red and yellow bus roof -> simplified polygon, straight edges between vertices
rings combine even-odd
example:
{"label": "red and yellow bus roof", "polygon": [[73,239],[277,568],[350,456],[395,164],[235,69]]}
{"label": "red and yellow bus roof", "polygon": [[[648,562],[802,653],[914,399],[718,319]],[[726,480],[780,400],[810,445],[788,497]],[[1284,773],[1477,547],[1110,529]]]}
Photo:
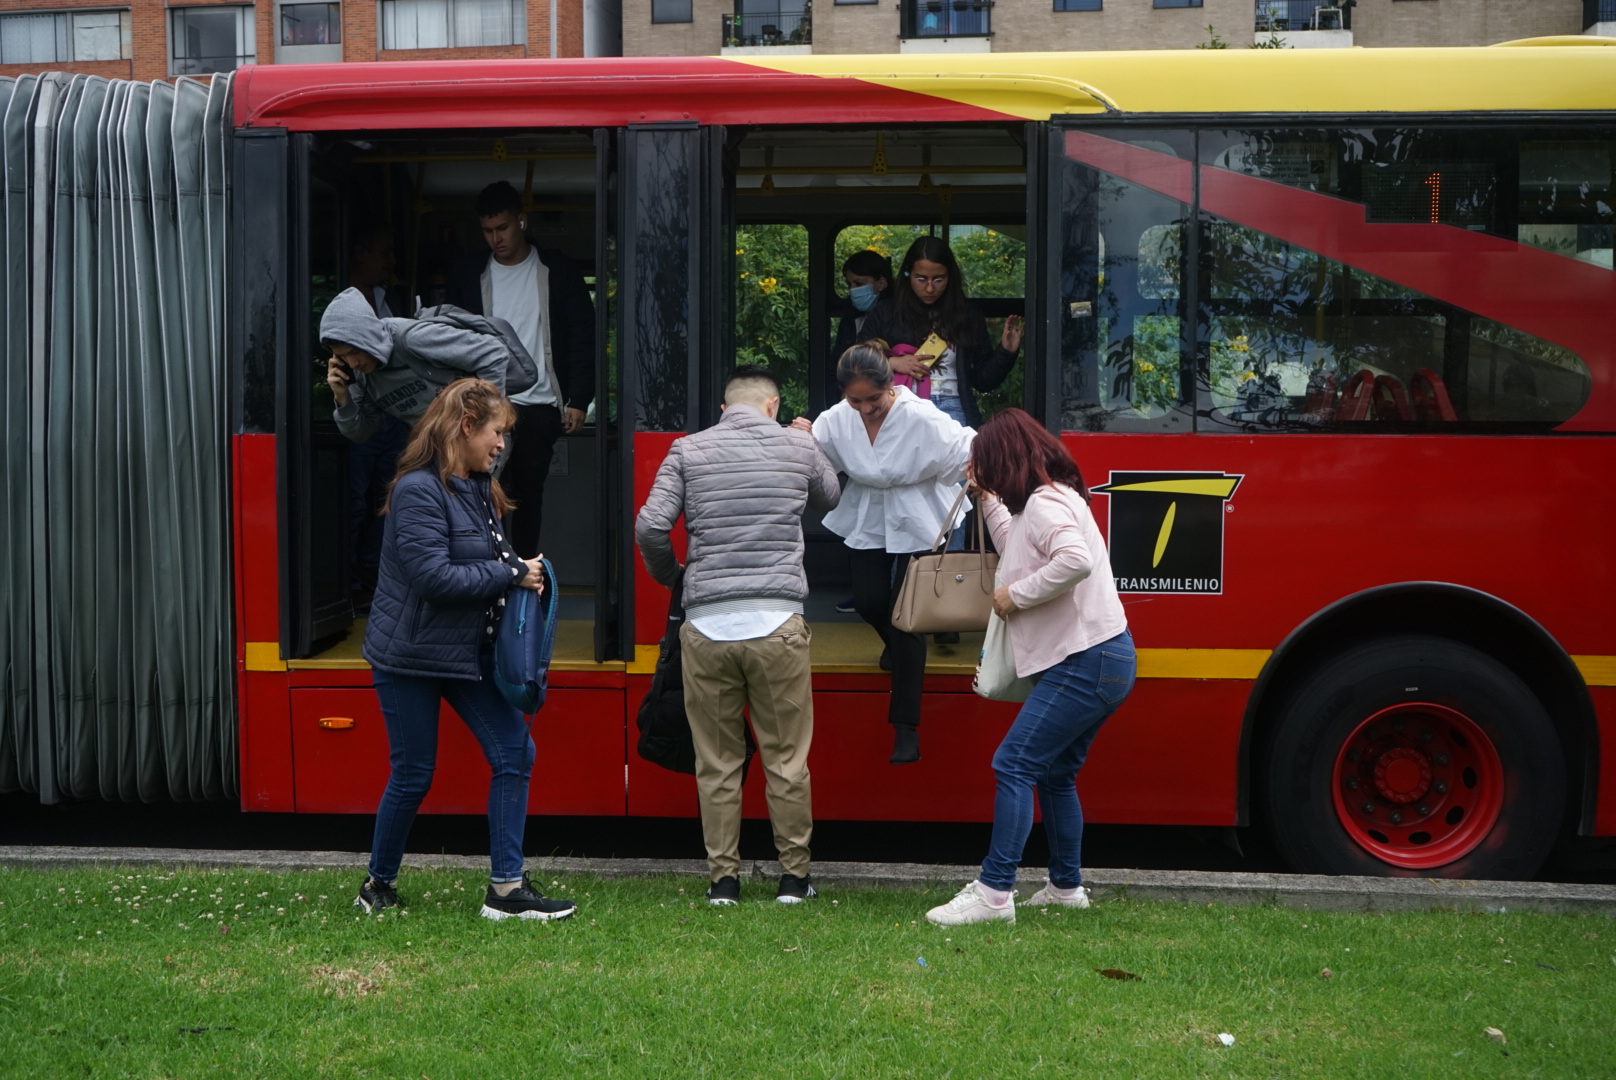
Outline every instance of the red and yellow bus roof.
{"label": "red and yellow bus roof", "polygon": [[234,86],[236,124],[306,130],[450,129],[599,126],[688,121],[710,124],[877,124],[1043,120],[1060,114],[1320,114],[1616,111],[1616,50],[1554,38],[1555,48],[1268,50],[713,58],[706,57],[449,61],[248,66],[237,71]]}

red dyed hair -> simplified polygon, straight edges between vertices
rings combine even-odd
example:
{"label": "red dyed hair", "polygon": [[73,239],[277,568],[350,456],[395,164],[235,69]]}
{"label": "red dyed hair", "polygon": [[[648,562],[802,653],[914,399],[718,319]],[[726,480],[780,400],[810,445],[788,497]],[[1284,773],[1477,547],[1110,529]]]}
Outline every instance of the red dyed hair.
{"label": "red dyed hair", "polygon": [[1027,413],[1019,408],[1006,408],[985,422],[972,442],[971,461],[974,478],[978,487],[998,497],[1013,514],[1022,512],[1030,496],[1039,486],[1057,483],[1067,485],[1089,502],[1090,496],[1077,465],[1062,443]]}

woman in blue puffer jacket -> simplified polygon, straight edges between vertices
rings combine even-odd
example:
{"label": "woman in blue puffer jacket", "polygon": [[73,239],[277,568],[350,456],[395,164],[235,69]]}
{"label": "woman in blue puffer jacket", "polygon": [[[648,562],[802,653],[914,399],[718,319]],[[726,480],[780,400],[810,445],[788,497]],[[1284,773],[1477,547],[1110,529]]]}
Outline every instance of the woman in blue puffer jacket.
{"label": "woman in blue puffer jacket", "polygon": [[557,919],[572,915],[576,905],[548,898],[533,889],[523,868],[523,845],[529,782],[536,750],[523,715],[505,701],[493,682],[493,641],[506,594],[514,586],[543,591],[544,576],[540,559],[522,560],[513,553],[500,523],[511,505],[491,471],[516,413],[498,386],[476,379],[463,379],[442,389],[411,432],[388,496],[378,583],[363,646],[389,734],[391,776],[378,808],[369,871],[355,904],[371,914],[400,904],[395,885],[411,824],[430,787],[435,766],[440,702],[446,700],[477,738],[492,769],[488,806],[492,873],[481,913],[486,918]]}

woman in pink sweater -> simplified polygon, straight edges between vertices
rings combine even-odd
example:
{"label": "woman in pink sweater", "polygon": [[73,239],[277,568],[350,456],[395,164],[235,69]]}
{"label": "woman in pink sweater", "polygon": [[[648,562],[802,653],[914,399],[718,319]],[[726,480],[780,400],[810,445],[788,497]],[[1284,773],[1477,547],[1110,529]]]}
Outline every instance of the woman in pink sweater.
{"label": "woman in pink sweater", "polygon": [[928,911],[927,920],[939,925],[1015,920],[1014,879],[1032,823],[1032,796],[1037,788],[1050,851],[1049,881],[1026,902],[1038,906],[1089,907],[1088,891],[1081,886],[1082,814],[1074,780],[1100,727],[1128,695],[1135,679],[1135,650],[1111,572],[1105,544],[1089,506],[1089,496],[1077,466],[1062,444],[1024,411],[1011,408],[998,413],[981,428],[972,446],[969,473],[981,497],[981,508],[1001,558],[994,610],[1007,620],[1018,675],[1037,682],[992,760],[997,783],[992,839],[979,876],[948,903]]}

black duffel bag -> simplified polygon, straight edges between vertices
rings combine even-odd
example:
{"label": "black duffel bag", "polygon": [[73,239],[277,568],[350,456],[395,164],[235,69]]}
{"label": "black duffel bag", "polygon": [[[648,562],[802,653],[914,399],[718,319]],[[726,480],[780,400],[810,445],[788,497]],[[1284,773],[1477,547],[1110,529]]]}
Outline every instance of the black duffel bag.
{"label": "black duffel bag", "polygon": [[[680,630],[684,622],[682,591],[684,571],[681,567],[672,586],[668,615],[650,688],[640,705],[636,721],[639,732],[636,749],[640,757],[648,762],[679,773],[695,775],[695,751],[684,700]],[[743,784],[755,747],[755,741],[748,725],[745,730],[746,751],[743,766]]]}

